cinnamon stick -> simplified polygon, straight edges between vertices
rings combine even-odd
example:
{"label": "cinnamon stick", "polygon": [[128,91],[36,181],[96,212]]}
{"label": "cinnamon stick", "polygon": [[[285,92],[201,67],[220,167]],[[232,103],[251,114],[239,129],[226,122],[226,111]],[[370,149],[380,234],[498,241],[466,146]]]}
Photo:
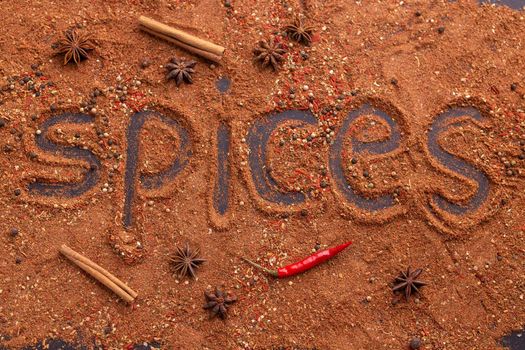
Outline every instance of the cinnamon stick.
{"label": "cinnamon stick", "polygon": [[119,279],[97,264],[65,245],[60,246],[60,252],[67,258],[93,277],[110,289],[121,298],[127,302],[131,302],[139,295]]}
{"label": "cinnamon stick", "polygon": [[197,54],[197,52],[207,52],[219,58],[224,54],[225,48],[221,46],[195,36],[178,29],[174,28],[152,19],[144,16],[139,16],[139,22],[143,29],[149,29],[147,31],[160,37],[168,37],[176,41],[169,40],[178,45],[181,43],[188,47],[196,49],[201,51],[191,51]]}
{"label": "cinnamon stick", "polygon": [[180,47],[188,51],[207,59],[214,62],[220,62],[222,57],[216,55],[207,51],[202,50],[186,44],[176,39],[171,37],[152,30],[146,27],[142,26],[140,28],[144,31],[151,34],[170,42],[175,44]]}

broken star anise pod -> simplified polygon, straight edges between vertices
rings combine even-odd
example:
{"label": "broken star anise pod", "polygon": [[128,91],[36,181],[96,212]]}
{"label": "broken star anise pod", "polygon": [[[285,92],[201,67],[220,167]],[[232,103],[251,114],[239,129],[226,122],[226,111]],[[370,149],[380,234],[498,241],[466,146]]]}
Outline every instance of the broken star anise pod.
{"label": "broken star anise pod", "polygon": [[287,25],[284,29],[291,39],[295,41],[303,44],[308,45],[312,42],[312,37],[314,29],[313,27],[309,26],[304,23],[302,18],[296,16],[294,20],[291,24]]}
{"label": "broken star anise pod", "polygon": [[171,256],[170,261],[173,270],[179,277],[183,277],[187,276],[195,278],[195,270],[206,260],[199,257],[199,249],[191,249],[187,242],[183,247],[178,247],[175,253]]}
{"label": "broken star anise pod", "polygon": [[72,60],[78,65],[81,61],[88,58],[88,51],[94,50],[94,46],[88,34],[84,33],[80,33],[75,30],[77,29],[71,29],[64,32],[64,38],[57,42],[54,46],[57,54],[64,54],[64,66]]}
{"label": "broken star anise pod", "polygon": [[417,279],[423,270],[419,269],[412,270],[409,266],[406,271],[407,272],[402,271],[399,276],[395,280],[395,284],[392,290],[395,294],[396,293],[403,291],[405,296],[406,300],[408,300],[412,293],[419,293],[420,288],[428,284]]}
{"label": "broken star anise pod", "polygon": [[259,41],[258,46],[253,51],[255,56],[254,60],[259,61],[263,67],[271,66],[274,70],[278,69],[280,63],[284,58],[283,56],[286,52],[284,45],[280,43],[275,41],[273,37],[269,41],[263,40]]}
{"label": "broken star anise pod", "polygon": [[192,75],[195,71],[194,68],[198,62],[192,60],[188,61],[184,61],[184,59],[179,59],[175,57],[165,66],[168,71],[166,78],[175,80],[177,86],[179,86],[183,81],[190,84],[193,83]]}
{"label": "broken star anise pod", "polygon": [[217,287],[216,288],[214,293],[206,291],[204,293],[206,302],[202,308],[210,310],[210,318],[217,316],[224,320],[227,316],[227,311],[230,305],[237,301],[237,297],[226,294]]}

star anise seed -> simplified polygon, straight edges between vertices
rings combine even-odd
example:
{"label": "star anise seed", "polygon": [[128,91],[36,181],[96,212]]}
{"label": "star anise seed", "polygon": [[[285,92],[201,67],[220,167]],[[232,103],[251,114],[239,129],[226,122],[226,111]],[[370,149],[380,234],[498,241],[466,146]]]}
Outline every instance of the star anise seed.
{"label": "star anise seed", "polygon": [[180,277],[187,277],[185,276],[196,278],[195,270],[206,260],[199,257],[199,249],[192,250],[189,246],[187,242],[183,247],[177,247],[176,251],[170,259],[170,262],[174,273]]}
{"label": "star anise seed", "polygon": [[194,68],[198,62],[192,60],[188,61],[184,61],[184,59],[179,59],[175,57],[171,59],[170,63],[166,64],[165,66],[168,71],[166,77],[169,81],[171,79],[175,80],[177,87],[183,82],[189,83],[189,84],[193,83],[192,75],[195,71]]}
{"label": "star anise seed", "polygon": [[64,66],[72,60],[78,65],[81,61],[88,58],[88,51],[94,50],[94,46],[88,34],[84,33],[78,33],[75,29],[71,29],[64,32],[64,38],[55,44],[57,54],[64,54]]}
{"label": "star anise seed", "polygon": [[408,300],[410,296],[414,293],[419,293],[420,288],[428,284],[417,279],[423,270],[419,269],[412,270],[409,266],[406,272],[402,271],[399,276],[395,280],[396,284],[394,286],[392,290],[395,293],[397,293],[404,290],[405,299]]}
{"label": "star anise seed", "polygon": [[226,294],[217,287],[216,286],[215,293],[205,291],[204,294],[206,302],[203,306],[204,309],[210,310],[210,318],[217,316],[224,320],[227,316],[227,311],[231,304],[235,303],[237,299],[236,297],[229,294]]}
{"label": "star anise seed", "polygon": [[274,70],[277,70],[281,61],[285,58],[282,56],[286,53],[286,49],[284,47],[281,43],[275,42],[274,38],[272,38],[268,41],[264,40],[259,41],[258,46],[253,51],[255,56],[254,60],[259,61],[263,67],[271,66]]}
{"label": "star anise seed", "polygon": [[284,29],[285,31],[290,37],[294,41],[308,45],[312,42],[312,37],[314,28],[305,24],[302,18],[298,17],[295,17],[294,21],[288,25]]}

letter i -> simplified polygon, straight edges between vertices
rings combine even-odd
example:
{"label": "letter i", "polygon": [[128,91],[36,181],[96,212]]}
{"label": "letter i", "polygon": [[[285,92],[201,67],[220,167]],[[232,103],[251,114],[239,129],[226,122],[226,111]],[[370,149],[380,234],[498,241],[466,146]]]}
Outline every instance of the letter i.
{"label": "letter i", "polygon": [[210,177],[209,206],[208,204],[210,219],[215,226],[220,229],[226,228],[229,222],[231,198],[231,167],[230,160],[231,138],[231,129],[225,121],[221,121],[213,137],[212,144],[215,151],[216,159],[211,162]]}

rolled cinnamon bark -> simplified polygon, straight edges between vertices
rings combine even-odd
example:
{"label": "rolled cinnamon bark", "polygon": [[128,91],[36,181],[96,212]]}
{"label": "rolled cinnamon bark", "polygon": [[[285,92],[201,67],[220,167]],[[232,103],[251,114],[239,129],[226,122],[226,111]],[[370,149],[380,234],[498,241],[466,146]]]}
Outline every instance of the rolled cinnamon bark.
{"label": "rolled cinnamon bark", "polygon": [[220,62],[222,57],[216,55],[210,52],[202,50],[186,44],[172,37],[154,31],[144,26],[140,26],[141,29],[146,32],[156,36],[170,42],[175,44],[180,47],[188,51],[207,59],[214,62]]}
{"label": "rolled cinnamon bark", "polygon": [[128,302],[131,302],[139,295],[119,279],[97,264],[65,245],[61,245],[60,251],[63,255],[78,266],[111,290],[124,300]]}
{"label": "rolled cinnamon bark", "polygon": [[225,48],[221,46],[197,37],[178,29],[174,28],[152,19],[144,16],[139,16],[139,23],[145,28],[150,30],[147,31],[157,35],[172,38],[176,44],[181,43],[194,48],[214,55],[221,58],[224,53]]}

